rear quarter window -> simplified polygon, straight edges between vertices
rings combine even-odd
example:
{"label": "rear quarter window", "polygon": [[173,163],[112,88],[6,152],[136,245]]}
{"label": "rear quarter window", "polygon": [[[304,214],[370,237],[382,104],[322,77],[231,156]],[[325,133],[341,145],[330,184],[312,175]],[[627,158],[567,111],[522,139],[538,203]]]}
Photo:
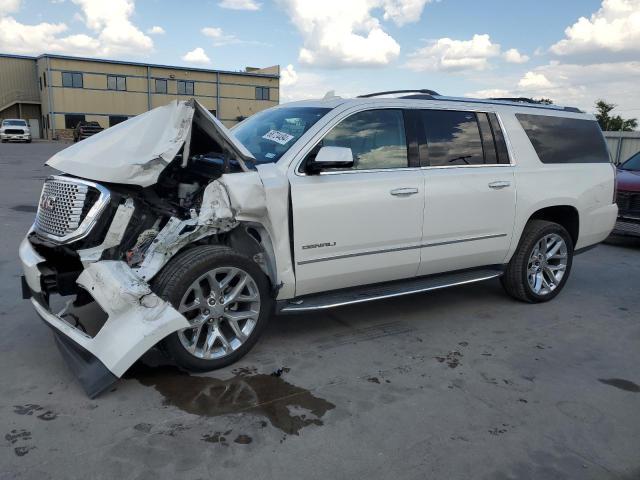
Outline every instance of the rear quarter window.
{"label": "rear quarter window", "polygon": [[523,114],[515,114],[531,142],[540,160],[545,164],[568,163],[606,163],[610,161],[607,147],[600,128],[597,122],[593,120],[578,119],[550,116]]}

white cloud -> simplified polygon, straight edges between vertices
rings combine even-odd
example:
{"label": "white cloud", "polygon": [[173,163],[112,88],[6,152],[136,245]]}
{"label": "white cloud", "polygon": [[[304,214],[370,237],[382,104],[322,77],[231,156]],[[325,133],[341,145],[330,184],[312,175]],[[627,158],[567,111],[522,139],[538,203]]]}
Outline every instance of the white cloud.
{"label": "white cloud", "polygon": [[[559,105],[575,106],[589,112],[593,111],[596,100],[603,98],[618,105],[620,112],[624,113],[625,109],[635,109],[640,105],[640,91],[637,87],[640,82],[640,61],[590,64],[565,64],[554,62],[538,67],[518,79],[495,78],[493,83],[499,86],[495,89],[470,92],[468,96],[491,97],[509,97],[549,98]],[[638,112],[629,112],[629,116],[637,116]]]}
{"label": "white cloud", "polygon": [[298,82],[298,75],[294,68],[292,64],[288,64],[280,73],[280,87],[286,87],[294,85]]}
{"label": "white cloud", "polygon": [[518,81],[518,87],[524,90],[530,90],[547,89],[553,86],[552,84],[544,74],[531,71],[529,71]]}
{"label": "white cloud", "polygon": [[203,48],[199,47],[195,47],[192,51],[187,52],[184,56],[180,57],[185,61],[190,63],[201,64],[210,64],[211,62],[210,58],[208,57]]}
{"label": "white cloud", "polygon": [[261,9],[261,3],[259,3],[254,0],[222,0],[218,5],[222,8],[228,9],[239,10],[244,10],[253,11]]}
{"label": "white cloud", "polygon": [[474,92],[466,93],[465,92],[465,96],[469,97],[478,98],[501,98],[508,97],[512,95],[510,91],[506,89],[485,89],[483,90],[479,90]]}
{"label": "white cloud", "polygon": [[443,38],[431,41],[425,46],[408,55],[407,68],[418,71],[439,71],[485,70],[489,65],[488,59],[500,55],[501,48],[499,44],[492,43],[489,35],[485,34],[481,35],[475,34],[471,40],[456,40],[448,38]]}
{"label": "white cloud", "polygon": [[111,0],[107,3],[100,0],[73,0],[73,3],[79,6],[82,13],[75,13],[95,35],[77,34],[61,36],[68,31],[68,27],[64,22],[54,24],[46,22],[35,24],[23,24],[7,14],[19,7],[19,2],[8,0],[0,0],[2,9],[0,13],[0,50],[14,53],[39,54],[43,52],[103,56],[138,55],[151,52],[153,48],[153,41],[137,28],[130,19],[134,12],[134,0]]}
{"label": "white cloud", "polygon": [[386,20],[391,20],[399,26],[409,23],[415,22],[419,20],[425,5],[433,0],[383,0],[382,6],[384,10],[384,14],[383,18]]}
{"label": "white cloud", "polygon": [[206,27],[201,29],[201,33],[206,36],[216,39],[221,37],[223,36],[223,32],[221,28],[215,27]]}
{"label": "white cloud", "polygon": [[[603,0],[601,8],[588,19],[584,16],[565,30],[566,37],[553,45],[550,49],[552,53],[561,56],[573,55],[620,54],[636,54],[640,53],[640,0]],[[612,61],[610,55],[606,61]]]}
{"label": "white cloud", "polygon": [[21,4],[21,0],[0,0],[0,16],[8,14],[17,12],[19,9]]}
{"label": "white cloud", "polygon": [[130,20],[135,8],[133,0],[111,0],[107,2],[100,0],[72,0],[75,4],[80,6],[83,13],[85,23],[87,27],[96,32],[100,43],[100,54],[113,56],[114,55],[150,52],[153,48],[153,41],[134,25]]}
{"label": "white cloud", "polygon": [[522,54],[515,48],[512,48],[504,52],[503,56],[506,62],[511,63],[520,64],[528,62],[531,58],[529,56]]}
{"label": "white cloud", "polygon": [[212,40],[212,46],[217,47],[235,44],[243,44],[260,45],[264,46],[269,44],[260,41],[242,40],[234,35],[225,33],[222,28],[216,27],[206,27],[201,29],[201,33]]}
{"label": "white cloud", "polygon": [[166,33],[166,31],[160,26],[153,26],[147,30],[146,33],[154,35],[162,35]]}
{"label": "white cloud", "polygon": [[373,9],[382,5],[379,0],[326,0],[321,2],[302,0],[282,0],[283,5],[292,22],[303,36],[304,45],[299,52],[299,60],[301,64],[331,67],[386,65],[398,57],[400,50],[399,44],[383,30],[379,20],[371,15]]}

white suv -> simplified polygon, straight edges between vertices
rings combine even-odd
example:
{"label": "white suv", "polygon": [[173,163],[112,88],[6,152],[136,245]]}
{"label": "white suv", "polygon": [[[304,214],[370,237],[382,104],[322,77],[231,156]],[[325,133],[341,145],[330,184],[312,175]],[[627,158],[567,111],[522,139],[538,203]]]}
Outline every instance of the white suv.
{"label": "white suv", "polygon": [[30,143],[32,139],[30,129],[27,121],[20,119],[4,119],[0,125],[0,139],[3,143],[9,141],[22,141]]}
{"label": "white suv", "polygon": [[[296,313],[432,290],[499,277],[509,295],[526,302],[547,302],[561,291],[569,276],[574,255],[607,238],[618,216],[614,196],[614,173],[603,137],[595,118],[576,109],[503,100],[480,100],[444,97],[422,90],[290,103],[262,111],[229,130],[196,101],[175,102],[133,118],[56,154],[47,164],[66,173],[45,181],[35,223],[20,247],[25,295],[57,335],[62,352],[78,374],[89,395],[96,395],[123,374],[144,352],[157,344],[181,367],[198,372],[231,364],[249,351],[273,312]],[[70,299],[59,312],[53,307],[57,296]]]}

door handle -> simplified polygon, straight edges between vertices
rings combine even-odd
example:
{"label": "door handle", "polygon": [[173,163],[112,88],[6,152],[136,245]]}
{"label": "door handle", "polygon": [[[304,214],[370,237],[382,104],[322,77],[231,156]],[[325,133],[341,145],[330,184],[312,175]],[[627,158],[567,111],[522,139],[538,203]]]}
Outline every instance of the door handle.
{"label": "door handle", "polygon": [[506,181],[495,181],[488,184],[489,188],[497,190],[505,188],[510,186],[512,182]]}
{"label": "door handle", "polygon": [[400,197],[413,195],[418,193],[420,191],[416,188],[398,188],[393,190],[392,191],[391,189],[390,194],[394,196],[402,196]]}

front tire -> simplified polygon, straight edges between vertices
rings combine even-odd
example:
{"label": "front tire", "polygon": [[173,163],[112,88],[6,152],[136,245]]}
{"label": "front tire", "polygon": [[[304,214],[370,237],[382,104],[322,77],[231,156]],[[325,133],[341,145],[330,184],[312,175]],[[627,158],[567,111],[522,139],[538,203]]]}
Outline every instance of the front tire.
{"label": "front tire", "polygon": [[221,368],[237,361],[254,346],[273,312],[274,301],[270,294],[270,285],[267,277],[255,262],[226,246],[197,246],[178,255],[158,274],[153,283],[153,289],[159,296],[168,301],[191,323],[191,327],[171,334],[163,342],[165,348],[179,366],[192,371],[207,371]]}
{"label": "front tire", "polygon": [[525,227],[518,247],[507,267],[501,281],[504,288],[508,294],[519,300],[530,303],[537,303],[549,301],[556,297],[564,287],[571,271],[573,255],[573,241],[566,229],[557,223],[541,220],[531,220]]}

